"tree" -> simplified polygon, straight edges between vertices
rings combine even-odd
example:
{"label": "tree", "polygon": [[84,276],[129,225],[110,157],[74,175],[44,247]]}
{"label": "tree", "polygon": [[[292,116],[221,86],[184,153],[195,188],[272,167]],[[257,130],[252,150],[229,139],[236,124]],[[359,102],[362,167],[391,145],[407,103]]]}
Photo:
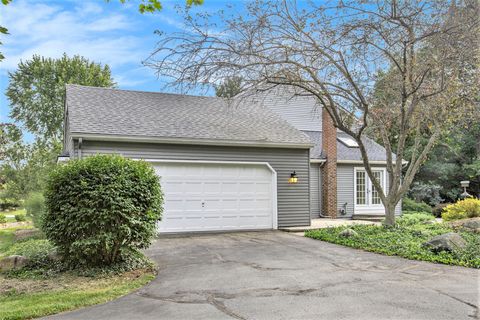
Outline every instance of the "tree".
{"label": "tree", "polygon": [[[153,13],[157,11],[161,11],[162,10],[162,6],[161,1],[157,0],[141,0],[141,1],[138,7],[139,12],[143,14],[144,13],[146,12]],[[186,0],[186,4],[189,8],[193,5],[199,5],[203,4],[204,0]],[[121,4],[126,4],[124,3],[131,1],[129,0],[119,0]],[[111,0],[105,0],[108,2]]]}
{"label": "tree", "polygon": [[[247,4],[246,13],[227,16],[221,13],[211,20],[209,15],[190,16],[187,10],[185,21],[191,32],[162,35],[157,49],[145,64],[155,68],[160,76],[172,77],[172,84],[188,89],[218,83],[229,77],[241,76],[252,91],[258,92],[279,86],[288,86],[297,95],[310,95],[328,112],[336,127],[350,135],[358,143],[366,171],[379,194],[386,211],[385,223],[392,226],[395,222],[395,207],[409,188],[415,175],[442,133],[454,125],[463,108],[470,105],[467,89],[460,77],[468,75],[478,80],[478,73],[469,74],[469,70],[458,70],[454,67],[460,65],[456,41],[467,33],[478,34],[478,2],[465,1],[462,13],[468,16],[467,23],[460,23],[455,19],[456,6],[447,1],[341,1],[335,5],[299,4],[294,1],[259,1]],[[387,170],[389,174],[389,187],[386,191],[374,177],[363,138],[367,129],[378,133],[387,151]],[[392,84],[388,88],[389,101],[374,94],[380,71],[388,76]],[[413,146],[407,155],[406,147],[409,140]],[[218,18],[224,27],[218,31]],[[478,57],[478,49],[470,54]],[[420,54],[428,49],[430,54]],[[404,170],[404,160],[409,161]]]}
{"label": "tree", "polygon": [[111,72],[108,65],[103,66],[80,56],[75,56],[71,58],[65,54],[59,59],[46,58],[36,55],[30,60],[20,62],[16,71],[9,73],[9,84],[7,88],[6,95],[10,102],[11,108],[10,117],[21,124],[38,138],[47,141],[57,141],[61,139],[65,96],[65,84],[73,84],[102,87],[113,87],[115,84],[111,76]]}
{"label": "tree", "polygon": [[46,178],[50,170],[55,166],[56,158],[62,147],[60,141],[53,144],[47,144],[41,141],[37,141],[29,144],[24,142],[22,132],[17,126],[11,124],[3,128],[4,138],[0,145],[0,175],[1,179],[0,183],[1,187],[0,197],[19,200],[25,197],[31,192],[43,190],[46,182]]}
{"label": "tree", "polygon": [[[8,29],[3,26],[0,25],[0,34],[3,35],[8,35]],[[12,1],[10,0],[1,0],[2,4],[5,5],[9,4]],[[0,51],[0,62],[5,58],[3,54]],[[2,42],[0,42],[0,45],[2,45]]]}
{"label": "tree", "polygon": [[[465,180],[470,180],[470,186],[467,191],[473,195],[480,196],[480,117],[478,116],[467,120],[464,125],[460,125],[456,128],[443,134],[439,142],[434,148],[426,161],[415,178],[414,184],[421,186],[427,186],[432,184],[442,186],[439,191],[441,198],[448,202],[456,201],[463,190],[460,186],[460,181]],[[414,189],[409,192],[413,193]],[[425,201],[426,199],[418,199]]]}
{"label": "tree", "polygon": [[232,98],[238,94],[242,92],[242,79],[243,78],[234,76],[235,77],[227,78],[220,84],[221,85],[215,86],[215,92],[217,97]]}

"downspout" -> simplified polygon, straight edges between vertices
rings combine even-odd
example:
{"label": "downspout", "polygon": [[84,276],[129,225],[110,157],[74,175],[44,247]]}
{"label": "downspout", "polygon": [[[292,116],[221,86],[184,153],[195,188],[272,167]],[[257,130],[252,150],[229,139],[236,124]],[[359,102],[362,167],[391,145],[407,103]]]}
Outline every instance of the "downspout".
{"label": "downspout", "polygon": [[78,140],[78,158],[81,159],[82,159],[82,150],[83,138],[80,137]]}
{"label": "downspout", "polygon": [[[343,216],[346,215],[346,207],[348,203],[344,203],[342,207],[343,207],[343,213],[341,210],[340,214]],[[330,218],[332,217],[324,215],[320,212],[318,213],[319,217],[324,218],[328,218],[332,219]],[[321,162],[319,166],[319,169],[322,168],[325,163],[326,162]]]}
{"label": "downspout", "polygon": [[[318,213],[319,215],[319,217],[324,218],[331,218],[330,216],[326,216],[324,215],[320,212]],[[322,162],[321,162],[319,166],[319,170],[324,166],[325,162],[326,161]],[[322,192],[322,197],[323,195],[323,190]]]}

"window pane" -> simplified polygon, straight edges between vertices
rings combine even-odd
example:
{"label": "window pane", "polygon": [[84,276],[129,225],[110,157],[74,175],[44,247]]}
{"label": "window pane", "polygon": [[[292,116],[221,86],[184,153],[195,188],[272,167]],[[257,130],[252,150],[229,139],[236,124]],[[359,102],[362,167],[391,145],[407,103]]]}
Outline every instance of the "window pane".
{"label": "window pane", "polygon": [[363,171],[357,171],[356,174],[356,204],[361,205],[367,204],[366,203],[366,198],[365,194],[366,188],[366,179],[365,172]]}
{"label": "window pane", "polygon": [[[378,191],[372,183],[372,204],[381,204],[381,199],[380,199]],[[375,178],[380,184],[381,185],[383,185],[383,171],[373,171],[373,174]]]}

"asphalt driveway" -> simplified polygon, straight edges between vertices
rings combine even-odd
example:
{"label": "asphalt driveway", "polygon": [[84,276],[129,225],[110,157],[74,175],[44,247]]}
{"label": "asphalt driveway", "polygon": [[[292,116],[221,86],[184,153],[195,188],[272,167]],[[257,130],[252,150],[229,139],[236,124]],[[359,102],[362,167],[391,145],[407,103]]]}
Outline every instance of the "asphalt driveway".
{"label": "asphalt driveway", "polygon": [[148,285],[137,292],[111,302],[55,316],[50,319],[266,319],[472,319],[478,318],[480,275],[478,270],[413,261],[365,252],[285,233],[269,232],[232,233],[160,238],[147,252],[160,265],[159,276]]}

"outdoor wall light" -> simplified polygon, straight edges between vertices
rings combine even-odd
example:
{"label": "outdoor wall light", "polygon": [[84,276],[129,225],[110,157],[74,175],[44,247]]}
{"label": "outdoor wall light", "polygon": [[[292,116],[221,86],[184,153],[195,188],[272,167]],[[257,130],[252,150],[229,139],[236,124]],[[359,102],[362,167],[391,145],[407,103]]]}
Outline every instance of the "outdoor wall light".
{"label": "outdoor wall light", "polygon": [[70,157],[68,153],[63,153],[57,157],[57,163],[62,163],[66,162],[70,160]]}
{"label": "outdoor wall light", "polygon": [[292,184],[296,184],[298,181],[298,177],[295,171],[292,171],[294,172],[290,174],[290,179],[289,177],[288,183]]}

